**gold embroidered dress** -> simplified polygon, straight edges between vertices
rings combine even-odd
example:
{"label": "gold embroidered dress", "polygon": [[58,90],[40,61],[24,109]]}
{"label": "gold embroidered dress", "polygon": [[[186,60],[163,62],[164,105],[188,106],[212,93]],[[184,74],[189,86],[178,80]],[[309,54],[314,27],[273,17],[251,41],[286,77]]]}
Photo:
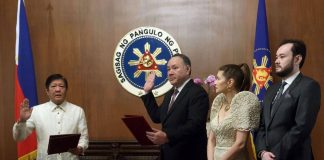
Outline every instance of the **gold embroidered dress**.
{"label": "gold embroidered dress", "polygon": [[[236,130],[243,131],[251,131],[255,130],[259,126],[260,112],[260,105],[258,99],[256,95],[248,91],[243,91],[238,93],[234,96],[230,105],[230,110],[227,111],[231,112],[225,116],[223,120],[219,121],[218,114],[221,108],[221,107],[225,100],[225,94],[219,94],[214,100],[211,109],[210,121],[211,129],[214,133],[216,140],[216,145],[214,151],[214,159],[217,160],[221,158],[230,148],[234,144],[236,136]],[[245,148],[234,160],[248,160],[248,154]]]}

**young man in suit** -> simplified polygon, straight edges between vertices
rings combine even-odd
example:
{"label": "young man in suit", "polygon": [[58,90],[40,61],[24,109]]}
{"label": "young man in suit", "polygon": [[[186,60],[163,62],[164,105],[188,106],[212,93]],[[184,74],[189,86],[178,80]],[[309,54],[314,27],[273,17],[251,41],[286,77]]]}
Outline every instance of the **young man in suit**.
{"label": "young man in suit", "polygon": [[141,97],[143,101],[147,111],[153,122],[162,124],[162,130],[154,129],[154,132],[147,132],[147,136],[152,142],[161,146],[161,160],[178,160],[182,159],[189,160],[207,160],[207,143],[206,126],[207,114],[209,106],[209,100],[206,91],[199,85],[195,84],[190,77],[191,71],[191,63],[189,58],[182,54],[175,54],[169,61],[167,65],[168,71],[168,81],[174,86],[173,89],[167,92],[161,105],[159,107],[158,105],[151,91],[152,91],[154,84],[155,74],[151,73],[148,77],[143,90],[148,93]]}
{"label": "young man in suit", "polygon": [[303,41],[295,40],[287,40],[282,42],[276,54],[275,67],[275,71],[278,76],[282,78],[282,81],[270,87],[267,92],[264,99],[261,119],[260,128],[256,136],[256,146],[258,157],[264,160],[314,160],[311,145],[311,139],[310,135],[316,121],[316,118],[320,108],[320,98],[321,100],[320,85],[316,81],[300,73],[300,69],[303,65],[306,57],[306,47]]}

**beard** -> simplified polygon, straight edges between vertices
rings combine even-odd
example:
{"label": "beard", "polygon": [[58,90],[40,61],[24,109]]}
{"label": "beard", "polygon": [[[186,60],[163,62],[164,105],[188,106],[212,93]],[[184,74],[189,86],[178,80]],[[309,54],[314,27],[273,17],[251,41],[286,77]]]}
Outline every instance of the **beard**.
{"label": "beard", "polygon": [[277,76],[282,77],[280,78],[284,77],[287,77],[293,70],[294,65],[293,67],[293,61],[292,61],[287,65],[288,66],[281,71],[277,72],[276,71]]}

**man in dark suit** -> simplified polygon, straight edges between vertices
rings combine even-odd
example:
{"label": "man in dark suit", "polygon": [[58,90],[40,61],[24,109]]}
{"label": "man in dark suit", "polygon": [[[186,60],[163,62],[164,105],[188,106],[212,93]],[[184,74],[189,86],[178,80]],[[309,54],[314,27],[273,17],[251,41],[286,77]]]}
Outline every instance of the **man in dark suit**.
{"label": "man in dark suit", "polygon": [[256,136],[256,146],[258,157],[264,160],[314,160],[311,145],[311,139],[310,135],[316,121],[316,118],[320,108],[320,85],[314,80],[300,73],[300,68],[302,67],[306,57],[306,47],[303,41],[296,40],[286,40],[282,42],[276,54],[275,69],[277,75],[282,78],[282,81],[270,87],[267,92],[264,99],[261,119],[260,128]]}
{"label": "man in dark suit", "polygon": [[206,91],[199,85],[195,84],[190,77],[191,71],[191,63],[189,58],[182,54],[175,54],[169,61],[167,65],[168,71],[168,81],[175,87],[168,92],[167,92],[161,105],[159,107],[151,91],[154,85],[155,74],[151,73],[148,77],[144,86],[144,90],[147,94],[141,97],[143,101],[147,111],[153,122],[162,124],[162,130],[154,129],[154,132],[147,132],[147,136],[152,142],[161,146],[161,160],[207,160],[207,150],[206,152],[207,143],[206,126],[207,114],[209,106],[209,100]]}

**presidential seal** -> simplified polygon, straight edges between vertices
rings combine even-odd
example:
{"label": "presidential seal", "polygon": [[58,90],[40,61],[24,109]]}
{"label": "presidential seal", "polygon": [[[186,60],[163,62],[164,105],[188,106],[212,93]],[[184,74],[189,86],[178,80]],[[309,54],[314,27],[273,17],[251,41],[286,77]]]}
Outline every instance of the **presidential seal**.
{"label": "presidential seal", "polygon": [[126,90],[130,93],[136,96],[142,96],[144,92],[143,88],[147,77],[150,72],[155,72],[156,76],[155,81],[155,85],[152,91],[155,97],[161,96],[171,89],[172,87],[167,78],[167,63],[170,58],[175,54],[180,54],[181,52],[179,47],[177,43],[173,37],[169,34],[161,29],[153,27],[140,27],[131,31],[124,36],[118,43],[114,53],[113,62],[113,66],[116,78],[121,85]]}
{"label": "presidential seal", "polygon": [[269,59],[270,55],[270,50],[267,48],[258,48],[254,50],[253,68],[253,72],[252,70],[253,78],[252,91],[258,96],[262,103],[264,96],[269,86],[272,85],[273,78],[272,77],[270,73],[271,73],[271,63]]}

